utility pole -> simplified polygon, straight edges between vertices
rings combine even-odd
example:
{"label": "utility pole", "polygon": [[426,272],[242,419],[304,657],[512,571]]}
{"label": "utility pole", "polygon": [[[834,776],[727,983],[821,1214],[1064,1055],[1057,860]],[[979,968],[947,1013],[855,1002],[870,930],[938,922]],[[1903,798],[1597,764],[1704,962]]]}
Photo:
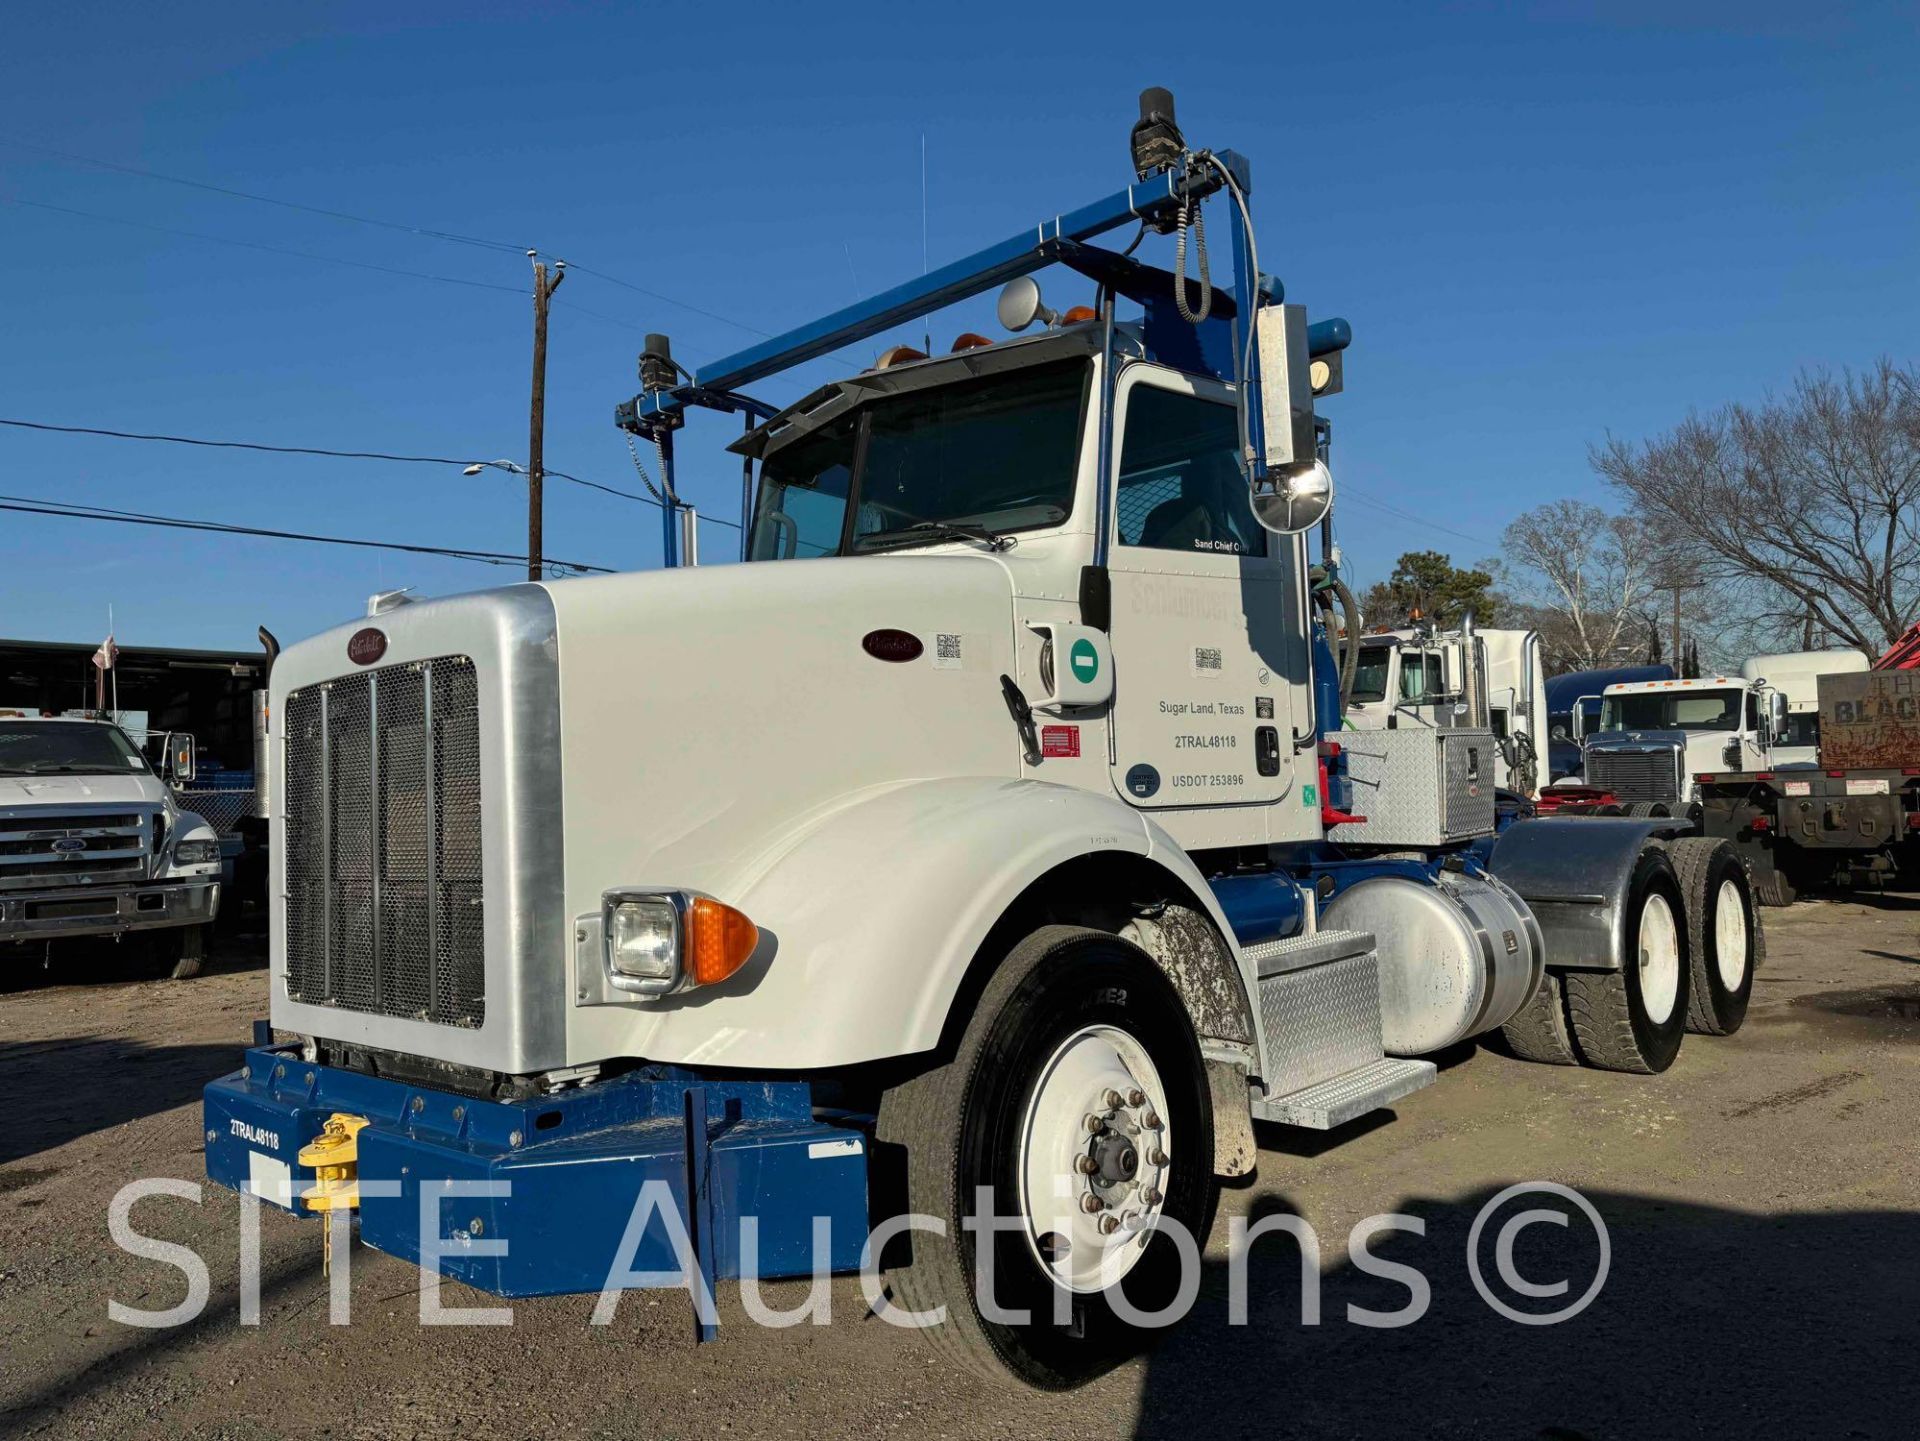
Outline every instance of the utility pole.
{"label": "utility pole", "polygon": [[543,578],[543,476],[544,402],[549,301],[564,279],[564,261],[557,261],[550,275],[546,265],[537,260],[537,251],[528,250],[528,258],[534,262],[534,329],[528,471],[528,579],[537,581]]}

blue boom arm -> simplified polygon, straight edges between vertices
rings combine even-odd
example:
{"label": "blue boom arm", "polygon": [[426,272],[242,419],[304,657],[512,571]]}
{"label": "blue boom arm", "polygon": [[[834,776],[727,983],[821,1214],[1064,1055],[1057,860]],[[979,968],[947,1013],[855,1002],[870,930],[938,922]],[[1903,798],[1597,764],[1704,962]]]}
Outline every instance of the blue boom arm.
{"label": "blue boom arm", "polygon": [[[767,408],[739,393],[740,388],[925,314],[979,294],[1087,250],[1081,242],[1136,221],[1163,222],[1186,200],[1195,206],[1223,187],[1219,171],[1211,165],[1189,161],[1078,209],[1050,217],[998,243],[906,283],[685,374],[682,383],[651,388],[615,409],[616,425],[660,440],[670,500],[663,530],[667,565],[678,563],[669,438],[690,406],[767,413]],[[1278,300],[1278,283],[1252,274],[1250,247],[1238,206],[1230,206],[1236,309],[1251,321],[1249,298]],[[1263,475],[1257,350],[1247,350],[1244,376],[1256,476]],[[1352,337],[1346,321],[1334,319],[1309,327],[1309,352],[1318,355],[1344,349]],[[1231,151],[1218,152],[1244,193],[1251,189],[1248,162]]]}
{"label": "blue boom arm", "polygon": [[646,429],[648,417],[682,410],[698,400],[690,392],[701,390],[729,392],[888,329],[903,322],[983,292],[1048,265],[1057,258],[1050,243],[1060,240],[1083,241],[1137,220],[1157,221],[1175,209],[1184,195],[1196,201],[1220,188],[1215,172],[1186,168],[1164,172],[1085,207],[1045,220],[1001,242],[899,286],[700,368],[687,385],[643,394],[616,412],[621,425]]}

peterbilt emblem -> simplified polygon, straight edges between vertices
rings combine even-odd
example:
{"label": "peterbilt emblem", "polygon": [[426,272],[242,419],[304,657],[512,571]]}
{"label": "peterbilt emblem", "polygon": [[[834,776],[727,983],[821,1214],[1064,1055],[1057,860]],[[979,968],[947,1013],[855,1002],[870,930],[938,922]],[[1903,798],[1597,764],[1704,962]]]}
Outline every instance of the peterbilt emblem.
{"label": "peterbilt emblem", "polygon": [[78,837],[64,837],[53,841],[51,849],[56,853],[66,855],[83,851],[88,847],[85,839]]}
{"label": "peterbilt emblem", "polygon": [[867,633],[862,640],[863,649],[874,658],[894,663],[905,663],[917,659],[923,654],[924,646],[917,636],[905,631],[893,628],[881,628]]}
{"label": "peterbilt emblem", "polygon": [[387,648],[388,640],[385,634],[377,628],[367,627],[356,632],[347,643],[347,656],[353,663],[360,665],[370,665],[381,659]]}

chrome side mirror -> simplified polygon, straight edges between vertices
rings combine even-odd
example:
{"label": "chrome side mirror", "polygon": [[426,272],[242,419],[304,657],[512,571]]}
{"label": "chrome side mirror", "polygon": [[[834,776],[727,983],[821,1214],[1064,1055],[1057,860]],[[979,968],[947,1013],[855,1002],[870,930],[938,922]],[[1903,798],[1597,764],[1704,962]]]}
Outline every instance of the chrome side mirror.
{"label": "chrome side mirror", "polygon": [[1276,478],[1270,491],[1255,485],[1251,490],[1251,503],[1256,518],[1263,527],[1278,534],[1295,535],[1311,529],[1327,516],[1333,505],[1333,483],[1330,471],[1324,461],[1315,458],[1308,466],[1289,475]]}

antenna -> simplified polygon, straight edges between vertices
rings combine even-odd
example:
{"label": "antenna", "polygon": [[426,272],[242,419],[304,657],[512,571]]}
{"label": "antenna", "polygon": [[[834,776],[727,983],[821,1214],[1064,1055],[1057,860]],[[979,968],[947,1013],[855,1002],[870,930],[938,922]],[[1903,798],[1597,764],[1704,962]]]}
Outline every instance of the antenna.
{"label": "antenna", "polygon": [[[920,135],[920,160],[921,164],[923,277],[928,273],[928,187],[925,131]],[[923,350],[928,356],[933,354],[930,336],[930,314],[923,316]]]}

